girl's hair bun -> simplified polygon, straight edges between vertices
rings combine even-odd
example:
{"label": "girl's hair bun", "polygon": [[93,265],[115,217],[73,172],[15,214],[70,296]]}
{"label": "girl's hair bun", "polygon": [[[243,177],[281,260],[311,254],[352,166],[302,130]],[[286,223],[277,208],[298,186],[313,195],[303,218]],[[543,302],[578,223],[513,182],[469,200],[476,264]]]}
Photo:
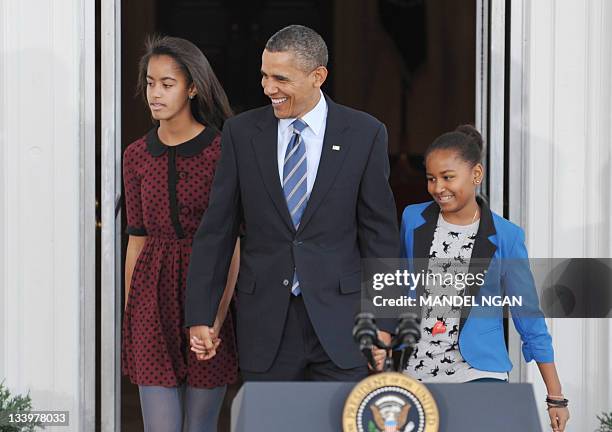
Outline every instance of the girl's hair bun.
{"label": "girl's hair bun", "polygon": [[425,153],[425,159],[435,150],[453,150],[457,152],[461,158],[472,165],[472,166],[482,162],[483,140],[479,131],[473,126],[469,124],[465,124],[457,127],[454,131],[443,134],[434,140]]}
{"label": "girl's hair bun", "polygon": [[481,134],[473,125],[469,124],[465,124],[458,126],[454,131],[462,133],[472,138],[472,142],[477,145],[481,153],[483,149],[483,139]]}

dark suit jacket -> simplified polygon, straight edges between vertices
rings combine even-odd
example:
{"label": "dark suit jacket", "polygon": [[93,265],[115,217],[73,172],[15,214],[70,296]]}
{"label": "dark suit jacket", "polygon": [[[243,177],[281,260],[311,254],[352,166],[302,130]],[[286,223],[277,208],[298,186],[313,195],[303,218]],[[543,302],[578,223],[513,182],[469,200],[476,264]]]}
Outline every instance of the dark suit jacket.
{"label": "dark suit jacket", "polygon": [[244,228],[241,244],[240,268],[237,285],[236,327],[241,369],[257,372],[266,371],[271,366],[281,339],[290,298],[291,281],[296,268],[305,305],[321,344],[334,363],[342,369],[364,365],[365,361],[352,338],[353,321],[360,304],[360,259],[370,257],[398,257],[400,247],[394,199],[388,181],[389,170],[386,127],[368,114],[339,105],[327,97],[328,113],[323,147],[315,183],[298,229],[294,229],[280,183],[277,158],[277,120],[270,105],[246,112],[226,121],[222,137],[222,153],[213,184],[211,200],[194,240],[187,282],[185,317],[185,326],[212,325],[226,282],[228,270],[240,226]]}

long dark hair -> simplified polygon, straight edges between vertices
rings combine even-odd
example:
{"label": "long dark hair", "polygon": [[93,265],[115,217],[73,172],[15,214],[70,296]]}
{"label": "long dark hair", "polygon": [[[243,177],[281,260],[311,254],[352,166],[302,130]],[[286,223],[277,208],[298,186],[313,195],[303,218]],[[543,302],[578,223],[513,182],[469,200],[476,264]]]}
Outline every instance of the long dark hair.
{"label": "long dark hair", "polygon": [[184,74],[187,79],[188,86],[194,83],[197,93],[191,101],[191,111],[196,121],[208,126],[212,126],[220,130],[225,120],[233,115],[227,96],[211,67],[206,57],[198,47],[189,41],[178,37],[162,36],[155,35],[147,38],[145,45],[146,52],[141,58],[139,64],[139,77],[137,89],[148,105],[146,94],[147,84],[146,79],[148,64],[151,57],[159,55],[166,55],[172,57]]}

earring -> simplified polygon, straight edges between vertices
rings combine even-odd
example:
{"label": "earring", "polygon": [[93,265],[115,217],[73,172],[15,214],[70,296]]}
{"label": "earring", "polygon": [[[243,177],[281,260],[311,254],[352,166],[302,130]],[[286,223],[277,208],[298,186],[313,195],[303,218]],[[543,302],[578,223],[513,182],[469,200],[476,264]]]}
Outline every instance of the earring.
{"label": "earring", "polygon": [[479,179],[475,179],[474,183],[477,184],[481,183],[480,182],[480,180]]}
{"label": "earring", "polygon": [[189,95],[189,99],[192,100],[194,99],[195,95],[196,94],[191,94],[193,95]]}

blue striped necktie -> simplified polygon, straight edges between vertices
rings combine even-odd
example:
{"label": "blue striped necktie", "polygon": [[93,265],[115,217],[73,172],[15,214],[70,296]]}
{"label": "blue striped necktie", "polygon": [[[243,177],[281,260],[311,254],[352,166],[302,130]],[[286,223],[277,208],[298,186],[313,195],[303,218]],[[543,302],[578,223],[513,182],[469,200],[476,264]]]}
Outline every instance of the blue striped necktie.
{"label": "blue striped necktie", "polygon": [[[307,189],[307,161],[305,145],[301,137],[302,131],[307,127],[306,123],[297,118],[292,124],[294,132],[289,142],[284,160],[283,177],[283,189],[289,211],[295,228],[297,229],[308,200]],[[293,295],[299,295],[301,292],[296,272],[294,270],[294,276],[291,291]]]}

